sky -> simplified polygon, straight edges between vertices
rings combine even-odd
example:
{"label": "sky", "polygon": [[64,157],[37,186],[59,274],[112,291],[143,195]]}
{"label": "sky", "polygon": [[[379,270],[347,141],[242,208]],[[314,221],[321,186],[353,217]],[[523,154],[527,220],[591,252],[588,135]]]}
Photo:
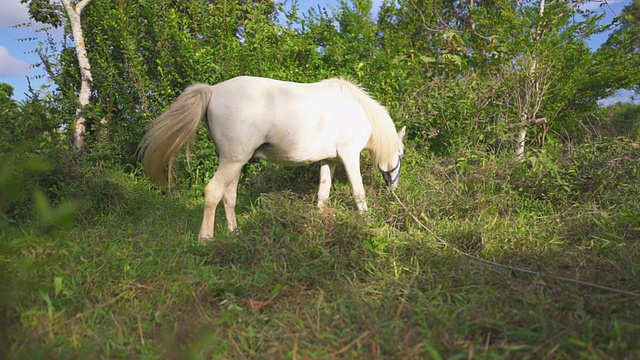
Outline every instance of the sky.
{"label": "sky", "polygon": [[[47,82],[47,78],[36,78],[43,75],[44,71],[34,66],[39,62],[39,58],[34,52],[40,42],[46,42],[46,34],[36,31],[43,27],[30,20],[28,14],[26,4],[20,4],[20,0],[2,0],[4,8],[0,12],[0,82],[7,83],[14,87],[14,99],[19,101],[25,99],[28,91],[28,82],[27,78],[31,79],[31,84],[34,89],[38,89]],[[630,4],[632,0],[609,0],[607,5],[601,7],[602,1],[587,1],[583,6],[600,12],[604,12],[606,16],[604,21],[609,22],[626,6]],[[336,6],[338,0],[320,0],[316,1],[300,0],[300,7],[303,12],[312,7],[323,6]],[[590,39],[589,44],[594,50],[607,39],[607,34],[600,34]],[[384,0],[373,0],[373,7],[375,13]],[[61,30],[52,29],[52,34],[59,39],[63,39]],[[15,27],[21,24],[31,24],[25,27]],[[28,38],[32,40],[24,40]]]}

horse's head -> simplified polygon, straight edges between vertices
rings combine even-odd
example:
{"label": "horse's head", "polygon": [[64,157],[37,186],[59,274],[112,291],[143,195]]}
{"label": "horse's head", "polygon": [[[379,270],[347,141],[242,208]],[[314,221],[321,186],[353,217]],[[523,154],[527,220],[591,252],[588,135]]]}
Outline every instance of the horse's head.
{"label": "horse's head", "polygon": [[[396,160],[395,165],[388,165],[392,167],[388,170],[385,170],[380,167],[379,168],[386,185],[392,189],[390,190],[394,190],[397,188],[400,176],[401,170],[401,162],[404,155],[404,151],[403,138],[405,134],[406,126],[397,133],[398,139],[398,147],[397,154],[392,161]],[[390,163],[393,164],[393,162]]]}

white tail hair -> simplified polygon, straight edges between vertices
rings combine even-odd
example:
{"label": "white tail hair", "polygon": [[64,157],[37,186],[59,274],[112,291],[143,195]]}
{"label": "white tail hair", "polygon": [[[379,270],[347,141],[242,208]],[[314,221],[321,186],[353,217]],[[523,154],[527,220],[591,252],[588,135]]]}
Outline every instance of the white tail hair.
{"label": "white tail hair", "polygon": [[206,114],[211,95],[211,86],[204,84],[196,84],[188,87],[163,114],[154,121],[140,144],[140,152],[142,159],[142,164],[145,172],[155,184],[161,187],[170,186],[172,175],[173,162],[177,153],[185,143],[193,139],[201,120]]}

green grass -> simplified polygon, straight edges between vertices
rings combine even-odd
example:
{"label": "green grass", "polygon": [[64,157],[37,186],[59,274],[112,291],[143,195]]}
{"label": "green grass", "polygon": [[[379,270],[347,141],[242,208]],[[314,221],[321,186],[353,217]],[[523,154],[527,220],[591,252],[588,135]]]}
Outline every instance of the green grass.
{"label": "green grass", "polygon": [[201,221],[202,197],[198,187],[167,195],[152,189],[145,179],[119,171],[103,169],[83,170],[60,195],[77,200],[77,226],[64,230],[30,221],[3,229],[2,252],[2,353],[8,358],[251,358],[284,359],[336,358],[445,359],[555,358],[634,359],[640,358],[640,299],[619,294],[488,266],[461,255],[454,249],[505,264],[640,293],[639,149],[615,143],[594,150],[586,149],[562,161],[557,168],[532,163],[513,164],[508,160],[467,152],[450,159],[424,158],[408,152],[398,196],[422,222],[449,244],[445,246],[417,224],[381,185],[378,173],[363,166],[371,213],[364,218],[357,215],[343,171],[339,169],[328,212],[320,213],[314,208],[318,168],[286,169],[262,165],[241,179],[238,210],[239,232],[229,234],[220,208],[214,242],[200,242],[195,238]]}

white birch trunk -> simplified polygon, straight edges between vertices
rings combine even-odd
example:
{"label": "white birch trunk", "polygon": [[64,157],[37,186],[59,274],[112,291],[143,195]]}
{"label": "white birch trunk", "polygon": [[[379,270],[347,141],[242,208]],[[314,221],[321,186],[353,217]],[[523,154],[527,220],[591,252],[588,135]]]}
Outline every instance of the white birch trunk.
{"label": "white birch trunk", "polygon": [[526,135],[527,131],[526,125],[524,125],[521,129],[518,134],[518,139],[516,151],[514,156],[515,160],[519,160],[523,159],[525,152]]}
{"label": "white birch trunk", "polygon": [[83,9],[91,0],[83,0],[77,3],[74,7],[69,0],[61,0],[69,19],[72,31],[73,40],[75,44],[75,48],[78,60],[81,77],[81,85],[79,93],[79,98],[78,107],[76,111],[76,119],[74,123],[73,145],[77,150],[81,150],[84,146],[84,135],[86,128],[86,120],[82,114],[83,108],[89,104],[91,92],[92,80],[93,82],[91,71],[84,40],[81,24],[81,13]]}
{"label": "white birch trunk", "polygon": [[[520,160],[524,158],[526,140],[527,128],[534,118],[535,118],[538,106],[537,105],[533,111],[527,111],[522,114],[521,123],[522,128],[521,128],[518,134],[518,140],[515,154],[514,156],[515,160]],[[533,89],[539,86],[536,76],[536,72],[538,67],[538,60],[535,54],[529,70],[529,81]],[[545,7],[545,0],[540,0],[539,15],[542,19],[544,15]],[[534,37],[535,42],[539,41],[542,36],[542,29],[538,28]],[[526,100],[524,108],[528,110],[530,109],[530,103],[531,99],[530,96],[526,96]],[[529,89],[527,93],[532,94],[532,89]],[[536,94],[536,96],[541,96],[540,94]]]}

